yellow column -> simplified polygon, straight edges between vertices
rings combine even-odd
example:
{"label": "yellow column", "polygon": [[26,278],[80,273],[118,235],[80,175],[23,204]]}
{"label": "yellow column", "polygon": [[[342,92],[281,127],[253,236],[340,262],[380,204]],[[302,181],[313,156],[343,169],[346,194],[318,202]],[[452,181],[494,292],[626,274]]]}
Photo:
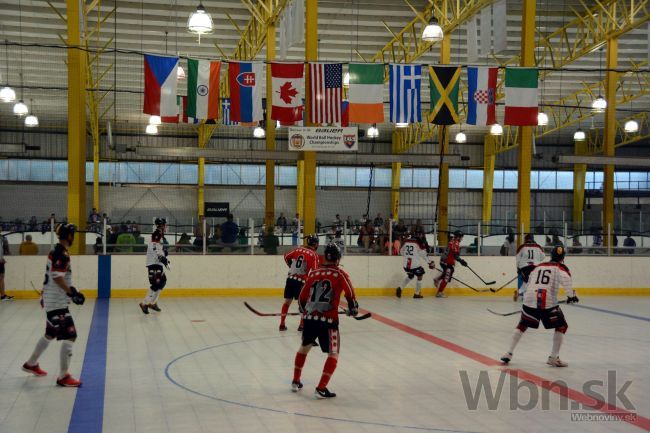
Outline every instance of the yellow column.
{"label": "yellow column", "polygon": [[98,212],[102,211],[100,209],[99,179],[99,166],[100,150],[99,141],[97,135],[97,139],[93,138],[93,206]]}
{"label": "yellow column", "polygon": [[[392,179],[391,182],[391,212],[395,221],[399,219],[400,186],[401,176],[401,163],[395,162],[391,164]],[[397,154],[397,147],[398,133],[395,131],[393,131],[392,138],[392,150],[393,154]]]}
{"label": "yellow column", "polygon": [[[519,143],[518,150],[518,182],[517,205],[517,226],[515,232],[519,234],[517,240],[518,245],[523,243],[523,235],[530,231],[530,176],[532,156],[532,139],[533,127],[529,126],[519,127],[518,134]],[[524,0],[522,15],[521,46],[520,65],[526,67],[535,66],[534,49],[535,51],[535,30],[536,0]],[[523,228],[523,233],[520,233]]]}
{"label": "yellow column", "polygon": [[[197,206],[198,220],[200,221],[205,214],[205,158],[198,158],[198,173],[197,196]],[[199,148],[205,148],[207,145],[216,126],[203,123],[198,126],[198,142]]]}
{"label": "yellow column", "polygon": [[[604,155],[612,157],[615,155],[616,126],[616,89],[618,82],[618,74],[611,70],[617,67],[617,59],[618,43],[617,39],[611,39],[607,41],[607,68],[605,88],[607,105],[605,116],[604,143]],[[603,232],[605,235],[605,245],[608,246],[608,242],[607,229],[609,224],[612,234],[614,230],[614,165],[609,164],[604,167],[603,218]]]}
{"label": "yellow column", "polygon": [[[86,122],[85,85],[87,81],[85,59],[83,52],[75,47],[67,50],[68,56],[68,179],[68,204],[67,216],[69,222],[76,225],[80,230],[84,230],[86,226],[86,172],[85,168],[86,152]],[[67,10],[67,45],[76,47],[81,45],[81,20],[82,12],[80,8],[83,3],[76,0],[66,0]],[[70,251],[71,254],[85,254],[85,233],[79,233]]]}
{"label": "yellow column", "polygon": [[[572,213],[573,227],[574,230],[583,230],[582,223],[582,214],[584,209],[585,187],[587,164],[574,164],[573,183],[573,209]],[[586,155],[586,141],[581,142],[575,142],[575,155]]]}
{"label": "yellow column", "polygon": [[[265,225],[268,227],[273,225],[275,221],[275,160],[266,160],[265,193]],[[266,133],[266,150],[271,151],[275,151],[275,122],[271,117],[271,103],[267,101]],[[270,22],[267,27],[266,44],[267,42],[266,60],[271,61],[275,60],[276,54],[276,29],[275,22]],[[272,98],[272,77],[269,65],[267,66],[266,100],[271,102]],[[266,1],[271,14],[272,13],[273,1]]]}
{"label": "yellow column", "polygon": [[[304,217],[304,184],[305,180],[304,171],[304,161],[301,159],[297,161],[297,177],[296,200],[296,212],[302,220]],[[303,158],[302,154],[300,157]]]}
{"label": "yellow column", "polygon": [[[303,152],[302,158],[303,164],[302,172],[303,174],[303,211],[304,225],[304,233],[308,234],[316,232],[315,222],[316,216],[316,156],[315,152]],[[305,58],[306,62],[318,60],[318,0],[306,0]],[[310,106],[309,92],[305,92],[305,125],[312,126],[307,120],[309,119],[309,104]],[[310,78],[307,69],[306,76],[305,89],[310,89]]]}
{"label": "yellow column", "polygon": [[[449,179],[449,165],[443,158],[443,162],[439,168],[440,172],[439,183],[438,188],[439,188],[437,208],[438,208],[438,239],[439,245],[447,245],[448,241],[448,233],[449,229],[448,222],[448,201]],[[449,64],[451,55],[451,32],[446,32],[441,44],[440,61],[441,64]],[[447,155],[449,146],[449,130],[447,126],[440,126],[438,135],[440,146],[440,150],[443,155]]]}
{"label": "yellow column", "polygon": [[[484,139],[484,159],[483,182],[482,221],[484,225],[489,225],[491,222],[491,215],[493,196],[494,170],[495,166],[494,138],[491,135],[487,134]],[[489,228],[485,227],[484,230],[484,234],[489,234]]]}

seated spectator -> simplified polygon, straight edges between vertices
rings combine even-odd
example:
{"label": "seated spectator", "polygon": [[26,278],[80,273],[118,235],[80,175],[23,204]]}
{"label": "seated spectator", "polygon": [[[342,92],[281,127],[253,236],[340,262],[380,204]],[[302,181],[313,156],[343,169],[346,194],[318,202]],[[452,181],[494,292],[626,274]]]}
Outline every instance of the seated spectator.
{"label": "seated spectator", "polygon": [[287,231],[288,225],[286,217],[285,218],[284,213],[281,213],[276,222],[276,225],[283,233]]}
{"label": "seated spectator", "polygon": [[357,244],[363,247],[368,253],[373,244],[374,240],[375,231],[371,221],[368,220],[361,228]]}
{"label": "seated spectator", "polygon": [[134,247],[134,252],[146,252],[147,250],[147,245],[146,247],[144,238],[139,231],[135,230],[133,233],[135,240],[136,247]]}
{"label": "seated spectator", "polygon": [[500,249],[500,255],[503,256],[513,256],[516,254],[515,249],[516,251],[515,244],[515,239],[514,234],[510,233],[506,238],[503,244]]}
{"label": "seated spectator", "polygon": [[382,227],[384,224],[384,220],[381,214],[382,213],[378,213],[373,222],[374,227]]}
{"label": "seated spectator", "polygon": [[37,231],[38,222],[36,217],[34,216],[32,216],[29,221],[29,231]]}
{"label": "seated spectator", "polygon": [[175,251],[180,252],[190,252],[192,251],[190,239],[191,239],[189,235],[185,232],[181,234],[181,235],[177,242],[176,241]]}
{"label": "seated spectator", "polygon": [[273,226],[267,227],[265,236],[263,242],[263,246],[265,253],[271,255],[275,255],[278,253],[279,239],[275,234]]}
{"label": "seated spectator", "polygon": [[221,225],[221,243],[226,246],[235,246],[237,243],[237,237],[239,232],[239,228],[237,224],[233,220],[234,218],[232,214],[228,214],[226,222]]}
{"label": "seated spectator", "polygon": [[120,232],[116,239],[116,246],[114,249],[115,252],[126,253],[130,253],[134,252],[134,247],[136,240],[132,233],[128,232],[128,228],[125,224],[120,227]]}
{"label": "seated spectator", "polygon": [[425,232],[424,227],[422,223],[421,219],[416,219],[415,223],[412,225],[411,229],[411,233],[423,233]]}
{"label": "seated spectator", "polygon": [[22,255],[37,255],[38,253],[38,245],[33,242],[32,240],[32,236],[28,234],[28,235],[25,236],[25,241],[23,241],[20,245],[19,250],[19,254]]}
{"label": "seated spectator", "polygon": [[634,249],[637,246],[635,240],[631,237],[631,233],[628,233],[626,238],[623,242],[623,246],[627,248],[623,251],[627,254],[634,254]]}

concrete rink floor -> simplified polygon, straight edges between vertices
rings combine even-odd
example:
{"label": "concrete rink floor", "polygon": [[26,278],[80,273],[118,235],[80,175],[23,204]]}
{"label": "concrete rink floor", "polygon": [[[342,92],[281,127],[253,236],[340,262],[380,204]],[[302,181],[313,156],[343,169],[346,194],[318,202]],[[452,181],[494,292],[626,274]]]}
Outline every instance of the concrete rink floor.
{"label": "concrete rink floor", "polygon": [[[506,313],[518,309],[518,305],[504,298],[483,297],[413,298],[366,297],[359,300],[361,307],[375,314],[364,322],[341,317],[341,347],[338,366],[328,387],[339,395],[331,400],[315,400],[313,390],[319,380],[325,357],[316,347],[310,352],[302,376],[305,387],[298,394],[290,391],[294,355],[300,343],[296,317],[288,318],[289,331],[280,334],[277,317],[257,317],[243,306],[244,299],[262,312],[279,312],[282,299],[257,297],[165,298],[164,291],[159,304],[164,311],[144,316],[133,299],[90,300],[84,305],[70,308],[79,330],[70,372],[85,382],[80,390],[56,388],[60,343],[52,343],[39,362],[49,375],[35,378],[20,370],[44,329],[44,314],[35,300],[0,302],[0,433],[77,433],[312,432],[630,432],[650,430],[650,297],[582,297],[579,306],[563,306],[569,326],[560,355],[570,367],[558,369],[544,364],[551,348],[551,330],[528,330],[523,337],[509,366],[502,366],[497,358],[507,349],[519,315],[501,317],[488,313],[486,308]],[[594,402],[589,393],[598,393],[615,406],[598,410],[583,407]],[[601,419],[608,411],[620,414],[612,420]]]}

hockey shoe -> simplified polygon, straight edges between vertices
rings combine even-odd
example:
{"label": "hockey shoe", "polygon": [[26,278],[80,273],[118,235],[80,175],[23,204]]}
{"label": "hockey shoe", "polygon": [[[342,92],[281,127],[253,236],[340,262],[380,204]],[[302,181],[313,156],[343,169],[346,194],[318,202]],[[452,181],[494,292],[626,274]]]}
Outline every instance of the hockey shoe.
{"label": "hockey shoe", "polygon": [[502,355],[500,359],[504,364],[508,364],[511,360],[513,355],[511,352],[508,352],[503,355]]}
{"label": "hockey shoe", "polygon": [[396,292],[396,296],[397,298],[401,298],[402,292],[402,291],[401,287],[397,287]]}
{"label": "hockey shoe", "polygon": [[304,328],[301,324],[297,329],[298,332],[302,332]]}
{"label": "hockey shoe", "polygon": [[146,305],[142,303],[139,303],[139,305],[141,309],[144,314],[149,314],[149,310],[148,312],[149,307]]}
{"label": "hockey shoe", "polygon": [[39,367],[39,363],[32,366],[30,366],[26,363],[24,363],[22,367],[22,370],[26,372],[32,373],[33,375],[41,377],[42,376],[46,376],[47,372],[43,370]]}
{"label": "hockey shoe", "polygon": [[303,384],[299,381],[297,382],[292,380],[291,387],[292,392],[297,392],[301,389],[303,388]]}
{"label": "hockey shoe", "polygon": [[547,364],[556,367],[567,367],[569,363],[563,362],[558,356],[552,357],[554,356],[549,356],[547,360]]}
{"label": "hockey shoe", "polygon": [[81,381],[73,378],[70,374],[65,374],[62,378],[58,378],[56,382],[58,386],[67,387],[79,387],[82,385]]}
{"label": "hockey shoe", "polygon": [[0,298],[0,300],[5,301],[10,301],[14,299],[14,297],[12,296],[6,295],[2,295]]}
{"label": "hockey shoe", "polygon": [[516,302],[518,301],[519,297],[518,289],[515,289],[513,295],[513,301]]}
{"label": "hockey shoe", "polygon": [[415,293],[413,296],[414,299],[421,299],[424,297],[421,294]]}
{"label": "hockey shoe", "polygon": [[149,304],[147,308],[153,310],[157,312],[161,312],[161,310],[157,304],[158,303],[153,303],[155,304]]}
{"label": "hockey shoe", "polygon": [[334,393],[330,392],[327,388],[322,389],[316,388],[315,390],[315,394],[316,398],[321,399],[331,398],[336,397],[336,393]]}
{"label": "hockey shoe", "polygon": [[287,327],[283,324],[282,323],[279,327],[279,331],[286,331],[287,329]]}
{"label": "hockey shoe", "polygon": [[443,292],[437,292],[435,296],[437,298],[447,298],[448,296]]}

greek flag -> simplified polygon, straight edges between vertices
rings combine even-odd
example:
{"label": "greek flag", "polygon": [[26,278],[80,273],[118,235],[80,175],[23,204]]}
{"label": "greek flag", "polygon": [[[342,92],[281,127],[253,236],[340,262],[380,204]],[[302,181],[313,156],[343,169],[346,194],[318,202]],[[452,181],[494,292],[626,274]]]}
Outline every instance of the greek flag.
{"label": "greek flag", "polygon": [[237,125],[237,122],[232,122],[230,116],[230,106],[231,108],[230,98],[223,98],[221,103],[222,107],[222,123],[224,126],[228,126]]}
{"label": "greek flag", "polygon": [[421,66],[417,65],[398,65],[392,64],[390,67],[390,122],[395,123],[413,123],[422,121],[420,106],[421,102]]}

